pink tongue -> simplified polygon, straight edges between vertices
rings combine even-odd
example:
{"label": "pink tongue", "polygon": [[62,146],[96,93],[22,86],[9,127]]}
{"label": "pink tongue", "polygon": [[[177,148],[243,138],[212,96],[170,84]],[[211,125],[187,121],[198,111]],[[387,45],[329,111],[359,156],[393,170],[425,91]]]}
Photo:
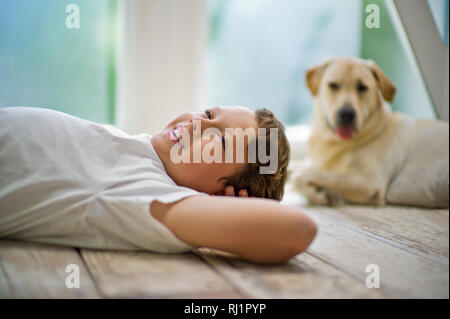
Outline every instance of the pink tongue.
{"label": "pink tongue", "polygon": [[342,138],[345,139],[351,139],[353,134],[353,129],[350,127],[341,127],[336,129],[336,133]]}

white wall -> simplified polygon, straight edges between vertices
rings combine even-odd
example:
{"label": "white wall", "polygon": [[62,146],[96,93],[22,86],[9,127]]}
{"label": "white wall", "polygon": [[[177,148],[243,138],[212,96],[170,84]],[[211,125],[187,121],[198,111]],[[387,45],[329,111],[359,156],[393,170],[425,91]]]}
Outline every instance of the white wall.
{"label": "white wall", "polygon": [[206,0],[191,0],[187,1],[171,0],[141,0],[125,1],[121,0],[119,8],[120,22],[123,27],[120,36],[118,59],[118,89],[117,126],[130,134],[135,134],[144,132],[154,134],[162,128],[174,117],[184,111],[203,109],[202,90],[204,79],[204,58],[207,41],[207,15]]}

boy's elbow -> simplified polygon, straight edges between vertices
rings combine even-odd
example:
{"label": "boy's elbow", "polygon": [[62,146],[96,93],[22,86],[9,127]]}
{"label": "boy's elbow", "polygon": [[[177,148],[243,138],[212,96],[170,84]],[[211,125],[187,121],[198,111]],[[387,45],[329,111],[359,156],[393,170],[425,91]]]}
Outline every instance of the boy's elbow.
{"label": "boy's elbow", "polygon": [[273,246],[272,249],[262,248],[259,250],[260,254],[253,254],[256,252],[252,252],[251,256],[246,256],[249,260],[261,263],[266,263],[277,264],[286,262],[303,252],[306,251],[316,236],[318,229],[315,223],[307,216],[303,215],[303,216],[291,224],[290,230],[285,233],[283,237],[284,240],[278,240],[277,245]]}
{"label": "boy's elbow", "polygon": [[318,231],[317,225],[315,224],[313,220],[308,217],[303,215],[301,219],[296,226],[296,230],[292,236],[289,242],[292,252],[293,256],[297,255],[307,250],[310,245],[316,236]]}

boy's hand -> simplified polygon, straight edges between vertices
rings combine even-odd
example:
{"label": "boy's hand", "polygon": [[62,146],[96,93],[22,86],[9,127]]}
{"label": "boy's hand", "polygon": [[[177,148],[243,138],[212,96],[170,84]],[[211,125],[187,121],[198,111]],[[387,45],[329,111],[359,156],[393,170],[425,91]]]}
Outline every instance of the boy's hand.
{"label": "boy's hand", "polygon": [[[230,186],[227,186],[223,192],[217,193],[213,195],[232,196],[236,196],[235,191],[233,186],[229,185]],[[248,193],[246,189],[241,189],[240,191],[239,189],[238,196],[241,197],[248,197]]]}
{"label": "boy's hand", "polygon": [[[234,187],[230,185],[225,188],[225,196],[236,196],[235,193]],[[238,195],[240,197],[248,197],[248,193],[246,189],[240,189]]]}

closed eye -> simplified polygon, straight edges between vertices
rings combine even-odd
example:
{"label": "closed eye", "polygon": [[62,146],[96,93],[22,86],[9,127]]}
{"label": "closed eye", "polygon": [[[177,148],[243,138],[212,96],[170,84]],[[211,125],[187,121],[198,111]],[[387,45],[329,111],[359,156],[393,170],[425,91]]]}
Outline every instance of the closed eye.
{"label": "closed eye", "polygon": [[[213,112],[211,109],[206,109],[204,112],[208,119],[212,119],[214,117],[214,113]],[[221,140],[223,148],[225,149],[226,142],[225,137],[224,135],[220,135],[219,137]]]}
{"label": "closed eye", "polygon": [[205,110],[205,115],[206,115],[208,119],[212,119],[213,115],[211,110],[210,109],[206,109],[208,110]]}
{"label": "closed eye", "polygon": [[222,135],[221,138],[223,148],[225,149],[226,142],[225,138],[226,137]]}

